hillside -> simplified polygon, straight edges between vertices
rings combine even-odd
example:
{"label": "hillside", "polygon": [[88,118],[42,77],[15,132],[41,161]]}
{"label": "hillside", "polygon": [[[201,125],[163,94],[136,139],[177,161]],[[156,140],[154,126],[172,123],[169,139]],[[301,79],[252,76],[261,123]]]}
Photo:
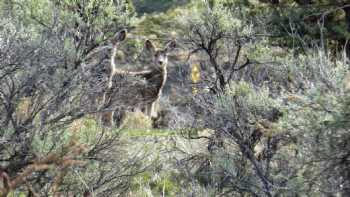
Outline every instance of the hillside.
{"label": "hillside", "polygon": [[152,0],[3,0],[0,6],[0,197],[25,196],[37,197],[42,196],[55,197],[66,196],[101,197],[119,196],[138,197],[174,196],[213,197],[233,196],[248,197],[320,196],[329,197],[350,197],[350,126],[349,121],[350,99],[350,75],[349,71],[350,45],[350,4],[341,0]]}

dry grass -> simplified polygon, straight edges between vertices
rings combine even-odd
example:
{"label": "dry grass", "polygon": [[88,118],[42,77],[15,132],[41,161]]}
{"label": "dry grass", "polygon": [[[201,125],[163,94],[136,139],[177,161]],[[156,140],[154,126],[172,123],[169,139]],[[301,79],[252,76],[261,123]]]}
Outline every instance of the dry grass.
{"label": "dry grass", "polygon": [[126,129],[150,129],[153,127],[151,118],[139,111],[135,111],[137,112],[127,112],[123,121],[121,128]]}

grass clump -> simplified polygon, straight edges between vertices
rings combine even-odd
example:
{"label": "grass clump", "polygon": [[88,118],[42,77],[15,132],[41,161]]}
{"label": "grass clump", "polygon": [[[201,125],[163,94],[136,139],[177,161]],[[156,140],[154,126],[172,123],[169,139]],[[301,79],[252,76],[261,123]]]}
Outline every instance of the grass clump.
{"label": "grass clump", "polygon": [[149,129],[153,128],[153,123],[151,118],[143,113],[139,111],[135,111],[137,112],[127,112],[124,119],[121,127],[124,129]]}

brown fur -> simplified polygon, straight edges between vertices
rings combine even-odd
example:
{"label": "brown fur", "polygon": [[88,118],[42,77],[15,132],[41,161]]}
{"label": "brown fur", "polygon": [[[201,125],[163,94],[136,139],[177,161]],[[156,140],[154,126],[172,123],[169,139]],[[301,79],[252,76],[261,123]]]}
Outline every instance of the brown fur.
{"label": "brown fur", "polygon": [[[124,111],[132,110],[136,108],[141,109],[144,113],[152,118],[157,118],[157,105],[167,78],[167,53],[175,47],[175,41],[170,41],[163,50],[156,49],[151,41],[147,40],[145,43],[145,50],[151,54],[153,59],[153,64],[150,69],[139,71],[128,71],[117,68],[115,62],[115,58],[119,41],[115,43],[111,55],[111,70],[106,91],[104,94],[104,108],[115,108],[115,110]],[[102,118],[103,125],[112,126],[114,122],[113,123],[114,110],[111,112],[105,113]],[[126,80],[126,83],[123,83],[124,77],[135,77],[131,80]],[[125,38],[125,36],[116,36],[118,37]],[[123,112],[118,114],[124,114]]]}

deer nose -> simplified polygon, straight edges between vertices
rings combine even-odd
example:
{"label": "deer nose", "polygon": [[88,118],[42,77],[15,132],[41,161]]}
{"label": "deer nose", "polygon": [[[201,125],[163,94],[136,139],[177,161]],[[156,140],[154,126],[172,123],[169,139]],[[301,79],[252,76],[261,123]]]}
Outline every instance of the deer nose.
{"label": "deer nose", "polygon": [[158,63],[160,65],[164,64],[163,63],[163,61],[159,60]]}

